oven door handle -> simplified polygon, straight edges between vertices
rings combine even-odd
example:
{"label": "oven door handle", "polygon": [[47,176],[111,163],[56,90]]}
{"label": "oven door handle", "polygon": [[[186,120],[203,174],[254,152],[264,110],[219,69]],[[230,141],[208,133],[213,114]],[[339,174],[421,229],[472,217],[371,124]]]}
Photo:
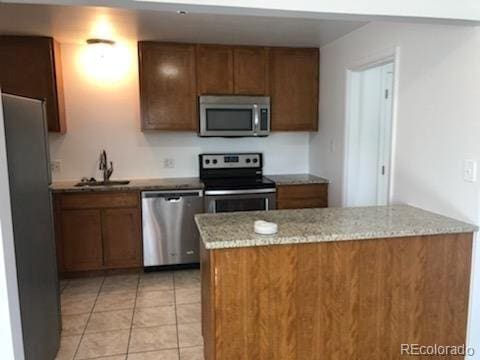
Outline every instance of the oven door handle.
{"label": "oven door handle", "polygon": [[276,192],[276,188],[270,188],[266,189],[262,189],[240,190],[207,190],[205,191],[205,195],[238,195],[242,194],[246,195],[253,194],[259,194],[274,193]]}
{"label": "oven door handle", "polygon": [[259,108],[258,104],[255,104],[254,107],[254,127],[253,131],[255,134],[258,133],[259,129]]}

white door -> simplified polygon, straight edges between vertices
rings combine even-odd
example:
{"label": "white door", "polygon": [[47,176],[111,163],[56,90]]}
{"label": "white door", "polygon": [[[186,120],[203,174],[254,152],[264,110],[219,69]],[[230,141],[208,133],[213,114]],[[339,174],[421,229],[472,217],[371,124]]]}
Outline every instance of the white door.
{"label": "white door", "polygon": [[387,205],[389,200],[390,164],[392,137],[392,114],[393,62],[359,71],[350,72],[349,103],[347,111],[346,152],[345,166],[344,206],[353,206]]}

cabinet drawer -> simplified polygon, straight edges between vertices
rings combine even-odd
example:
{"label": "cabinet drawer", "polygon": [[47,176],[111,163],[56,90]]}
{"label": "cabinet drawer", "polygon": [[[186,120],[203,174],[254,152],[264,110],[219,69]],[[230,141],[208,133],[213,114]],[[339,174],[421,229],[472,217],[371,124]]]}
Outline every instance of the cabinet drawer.
{"label": "cabinet drawer", "polygon": [[277,209],[283,209],[308,208],[313,208],[328,207],[328,184],[301,184],[299,185],[281,185],[277,187]]}
{"label": "cabinet drawer", "polygon": [[133,208],[139,207],[139,197],[138,192],[132,192],[97,193],[81,194],[61,194],[59,201],[59,205],[61,209],[79,209],[122,208],[128,207]]}
{"label": "cabinet drawer", "polygon": [[299,185],[281,185],[277,187],[277,195],[278,199],[282,200],[293,199],[308,199],[314,197],[321,196],[325,196],[327,193],[327,184],[301,184]]}

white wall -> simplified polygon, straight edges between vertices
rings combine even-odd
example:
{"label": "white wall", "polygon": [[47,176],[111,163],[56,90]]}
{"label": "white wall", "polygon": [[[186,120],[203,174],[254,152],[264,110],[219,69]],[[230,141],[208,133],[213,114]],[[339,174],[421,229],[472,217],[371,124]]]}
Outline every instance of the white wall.
{"label": "white wall", "polygon": [[[396,116],[393,179],[393,201],[407,203],[473,223],[480,223],[480,183],[464,183],[462,171],[464,158],[480,161],[480,114],[478,105],[480,97],[480,28],[474,28],[383,23],[371,23],[321,49],[320,90],[320,124],[318,134],[311,135],[310,160],[310,171],[326,177],[331,180],[330,199],[332,205],[340,205],[342,198],[344,131],[346,83],[346,69],[359,64],[398,47],[398,78],[396,98]],[[480,359],[480,246],[475,252],[475,267],[473,271],[473,280],[470,323],[470,342],[477,347],[477,359]]]}
{"label": "white wall", "polygon": [[[97,169],[97,159],[102,148],[106,149],[110,158],[114,161],[115,171],[113,177],[123,178],[172,177],[198,176],[198,154],[204,152],[259,151],[264,153],[265,161],[265,174],[297,173],[308,172],[308,154],[309,138],[308,133],[275,133],[266,138],[241,138],[237,139],[199,138],[195,133],[168,133],[154,132],[144,133],[140,132],[138,73],[135,44],[129,44],[128,53],[124,56],[129,56],[128,69],[123,77],[108,86],[92,79],[80,62],[85,47],[72,44],[61,44],[65,98],[68,131],[65,135],[50,134],[51,160],[62,160],[62,172],[53,174],[54,180],[79,179],[84,176],[99,176]],[[175,158],[175,169],[163,168],[163,158]]]}
{"label": "white wall", "polygon": [[13,228],[11,213],[9,185],[5,139],[2,103],[0,90],[0,341],[1,357],[7,360],[22,360],[24,357],[22,335],[20,312],[19,307],[18,290],[14,247]]}

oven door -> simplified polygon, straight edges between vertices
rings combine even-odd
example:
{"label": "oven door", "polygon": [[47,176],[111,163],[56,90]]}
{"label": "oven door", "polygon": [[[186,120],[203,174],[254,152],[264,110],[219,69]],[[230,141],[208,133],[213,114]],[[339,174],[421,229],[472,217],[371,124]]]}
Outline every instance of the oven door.
{"label": "oven door", "polygon": [[276,189],[257,189],[253,190],[233,190],[205,191],[205,208],[208,213],[220,213],[240,211],[266,211],[276,209]]}

